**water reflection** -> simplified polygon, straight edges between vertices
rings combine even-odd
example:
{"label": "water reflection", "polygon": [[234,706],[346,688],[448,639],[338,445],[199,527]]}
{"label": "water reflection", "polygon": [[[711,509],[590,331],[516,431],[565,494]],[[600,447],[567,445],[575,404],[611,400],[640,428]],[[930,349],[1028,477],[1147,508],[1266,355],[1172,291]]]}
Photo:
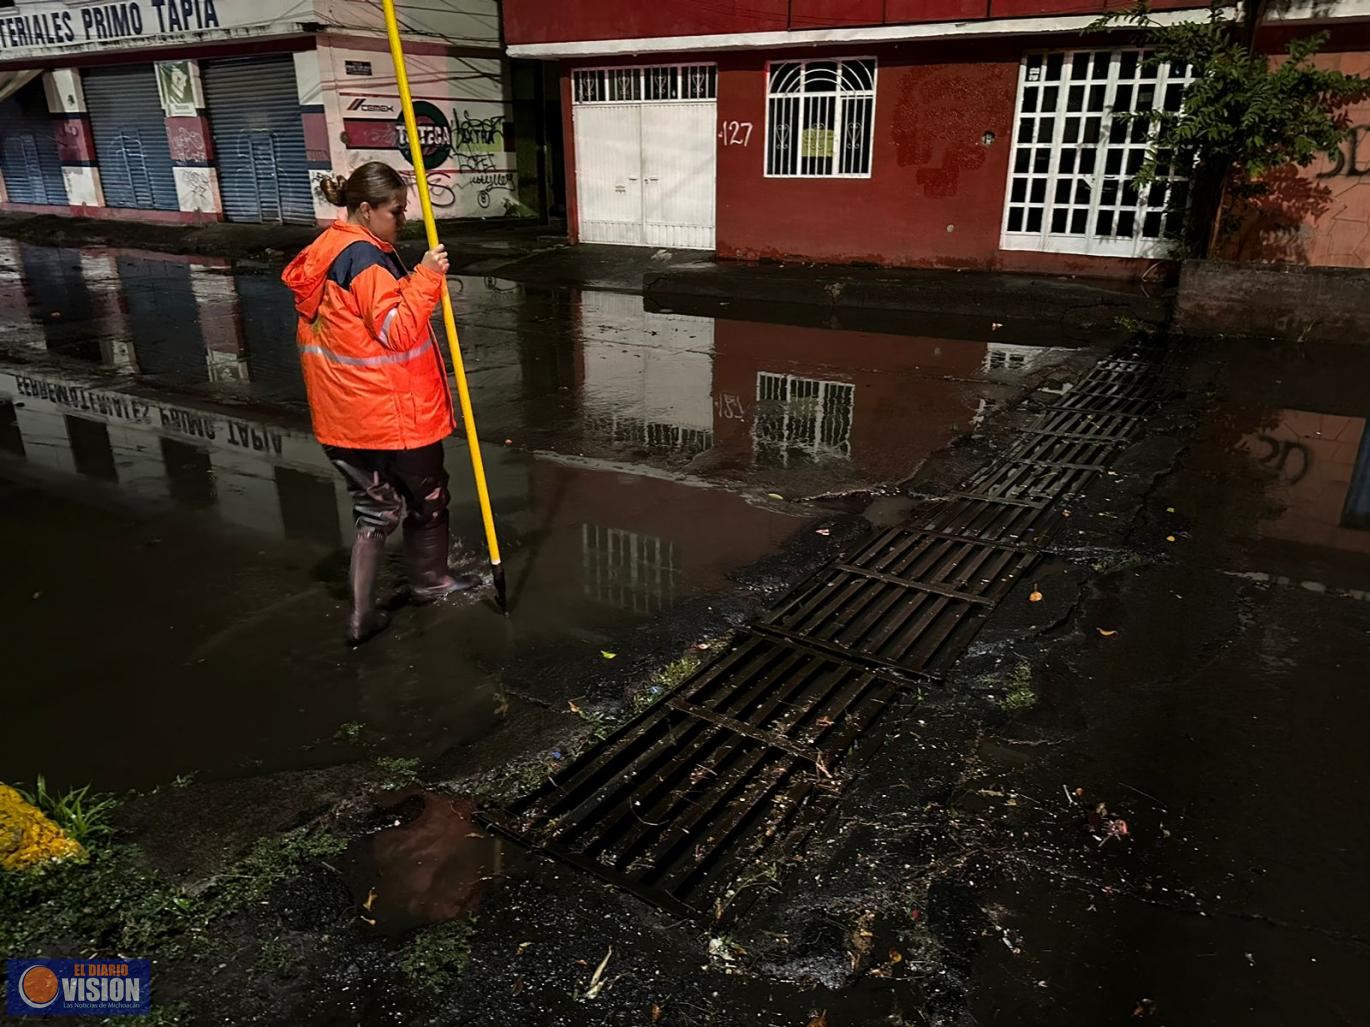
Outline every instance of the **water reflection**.
{"label": "water reflection", "polygon": [[[404,614],[383,645],[347,655],[338,634],[352,516],[345,488],[299,416],[230,414],[178,395],[172,402],[117,376],[56,371],[0,362],[0,492],[28,499],[4,506],[4,527],[32,543],[9,570],[14,584],[2,615],[16,636],[32,641],[11,667],[37,699],[12,713],[11,743],[0,754],[0,776],[28,777],[61,740],[65,771],[108,787],[144,786],[193,768],[224,771],[253,756],[272,767],[308,762],[302,746],[332,735],[340,721],[359,720],[396,739],[402,753],[439,750],[492,731],[493,669],[543,644],[606,648],[613,632],[701,594],[727,589],[733,572],[777,550],[804,522],[796,515],[750,503],[735,493],[631,471],[631,466],[590,464],[498,446],[485,446],[485,462],[509,577],[513,617],[500,618],[479,602],[454,602]],[[454,536],[467,546],[455,558],[480,567],[480,522],[463,443],[450,439],[447,460],[453,476]],[[132,685],[139,699],[97,716],[96,690]],[[385,587],[398,587],[401,574],[397,540]],[[83,646],[70,646],[70,623],[82,624]],[[58,712],[72,701],[90,717]]]}
{"label": "water reflection", "polygon": [[[468,276],[453,282],[465,358],[483,433],[490,440],[514,436],[536,448],[674,465],[707,474],[750,473],[775,487],[836,488],[907,477],[928,454],[979,422],[987,408],[1011,395],[1029,374],[1051,367],[1067,351],[978,339],[828,329],[649,311],[634,294],[538,288]],[[0,336],[85,362],[235,396],[301,407],[305,396],[295,347],[293,299],[271,270],[232,267],[204,259],[125,251],[52,248],[0,241],[0,291],[24,296],[23,306],[10,306]]]}
{"label": "water reflection", "polygon": [[423,925],[450,921],[475,911],[488,881],[504,874],[508,843],[481,830],[475,819],[475,803],[468,798],[418,792],[400,797],[383,813],[384,827],[356,842],[347,855],[344,871],[357,905],[359,919],[370,932],[396,937]]}
{"label": "water reflection", "polygon": [[1360,554],[1370,554],[1370,434],[1367,430],[1367,418],[1305,410],[1280,409],[1274,413],[1271,424],[1243,438],[1238,447],[1272,476],[1271,493],[1279,507],[1258,521],[1257,537]]}

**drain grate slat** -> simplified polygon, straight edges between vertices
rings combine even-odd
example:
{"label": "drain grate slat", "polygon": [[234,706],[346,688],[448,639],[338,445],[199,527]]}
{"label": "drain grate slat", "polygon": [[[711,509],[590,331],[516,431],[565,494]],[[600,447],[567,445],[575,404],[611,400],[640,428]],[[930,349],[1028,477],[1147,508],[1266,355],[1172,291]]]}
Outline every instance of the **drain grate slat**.
{"label": "drain grate slat", "polygon": [[836,564],[833,569],[852,575],[870,578],[902,588],[919,590],[973,603],[992,604],[992,600],[982,596],[946,588],[942,586],[898,577],[866,568],[861,568],[846,564]]}
{"label": "drain grate slat", "polygon": [[807,759],[816,763],[821,759],[821,753],[810,747],[800,745],[767,731],[752,727],[736,719],[681,700],[671,700],[670,705],[675,709],[690,716],[706,721],[731,732],[783,751],[802,759]]}
{"label": "drain grate slat", "polygon": [[773,638],[779,642],[816,655],[869,665],[899,674],[907,674],[909,670],[898,663],[872,654],[855,651],[835,643],[805,635],[771,624],[760,622],[749,626],[747,630]]}
{"label": "drain grate slat", "polygon": [[1169,390],[1156,363],[1128,358],[1107,358],[1047,407],[996,460],[971,475],[946,499],[922,505],[906,523],[873,534],[845,555],[796,585],[685,682],[506,812],[486,811],[482,817],[490,826],[680,915],[712,920],[746,905],[758,862],[798,842],[927,685],[939,681],[1010,589],[1022,580],[1063,522],[1069,501],[1102,475],[1121,447],[1132,441]]}

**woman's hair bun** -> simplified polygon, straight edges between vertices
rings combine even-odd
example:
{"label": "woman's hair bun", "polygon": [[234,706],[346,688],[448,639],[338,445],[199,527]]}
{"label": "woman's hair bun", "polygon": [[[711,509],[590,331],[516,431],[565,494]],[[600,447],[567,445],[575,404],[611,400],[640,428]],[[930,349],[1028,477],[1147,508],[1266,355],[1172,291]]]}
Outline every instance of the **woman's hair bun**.
{"label": "woman's hair bun", "polygon": [[321,178],[318,183],[317,188],[320,195],[330,203],[339,207],[347,207],[346,196],[347,177],[341,174],[332,174]]}

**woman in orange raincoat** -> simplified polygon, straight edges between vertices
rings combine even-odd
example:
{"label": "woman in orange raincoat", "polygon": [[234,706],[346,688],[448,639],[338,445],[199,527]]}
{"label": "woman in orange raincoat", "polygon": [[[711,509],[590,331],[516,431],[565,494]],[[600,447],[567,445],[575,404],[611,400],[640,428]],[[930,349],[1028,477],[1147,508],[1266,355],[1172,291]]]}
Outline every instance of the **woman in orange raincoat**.
{"label": "woman in orange raincoat", "polygon": [[298,314],[297,341],[316,436],[347,483],[354,504],[356,532],[351,559],[352,610],[347,627],[347,641],[355,646],[385,628],[389,617],[377,607],[376,590],[386,539],[402,523],[409,581],[415,599],[429,602],[474,584],[474,578],[454,576],[449,569],[448,477],[444,469],[442,441],[454,428],[454,412],[445,369],[430,324],[450,264],[443,245],[427,252],[414,272],[407,273],[393,247],[405,220],[407,189],[399,175],[385,163],[371,162],[358,167],[350,176],[325,179],[319,188],[327,200],[347,209],[347,219],[335,221],[286,268],[282,279],[294,292]]}

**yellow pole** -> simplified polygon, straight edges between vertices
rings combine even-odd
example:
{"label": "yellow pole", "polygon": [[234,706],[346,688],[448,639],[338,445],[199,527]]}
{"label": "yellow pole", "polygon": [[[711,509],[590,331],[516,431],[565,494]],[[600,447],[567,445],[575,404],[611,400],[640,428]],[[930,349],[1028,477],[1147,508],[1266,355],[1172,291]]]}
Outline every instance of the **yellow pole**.
{"label": "yellow pole", "polygon": [[[444,278],[441,299],[443,319],[451,356],[490,558],[492,573],[500,606],[507,611],[506,586],[481,453],[449,291]],[[435,248],[439,243],[431,202],[396,14],[393,0],[382,0],[389,41],[401,99],[410,155],[415,170],[416,186],[426,230],[429,248]]]}

